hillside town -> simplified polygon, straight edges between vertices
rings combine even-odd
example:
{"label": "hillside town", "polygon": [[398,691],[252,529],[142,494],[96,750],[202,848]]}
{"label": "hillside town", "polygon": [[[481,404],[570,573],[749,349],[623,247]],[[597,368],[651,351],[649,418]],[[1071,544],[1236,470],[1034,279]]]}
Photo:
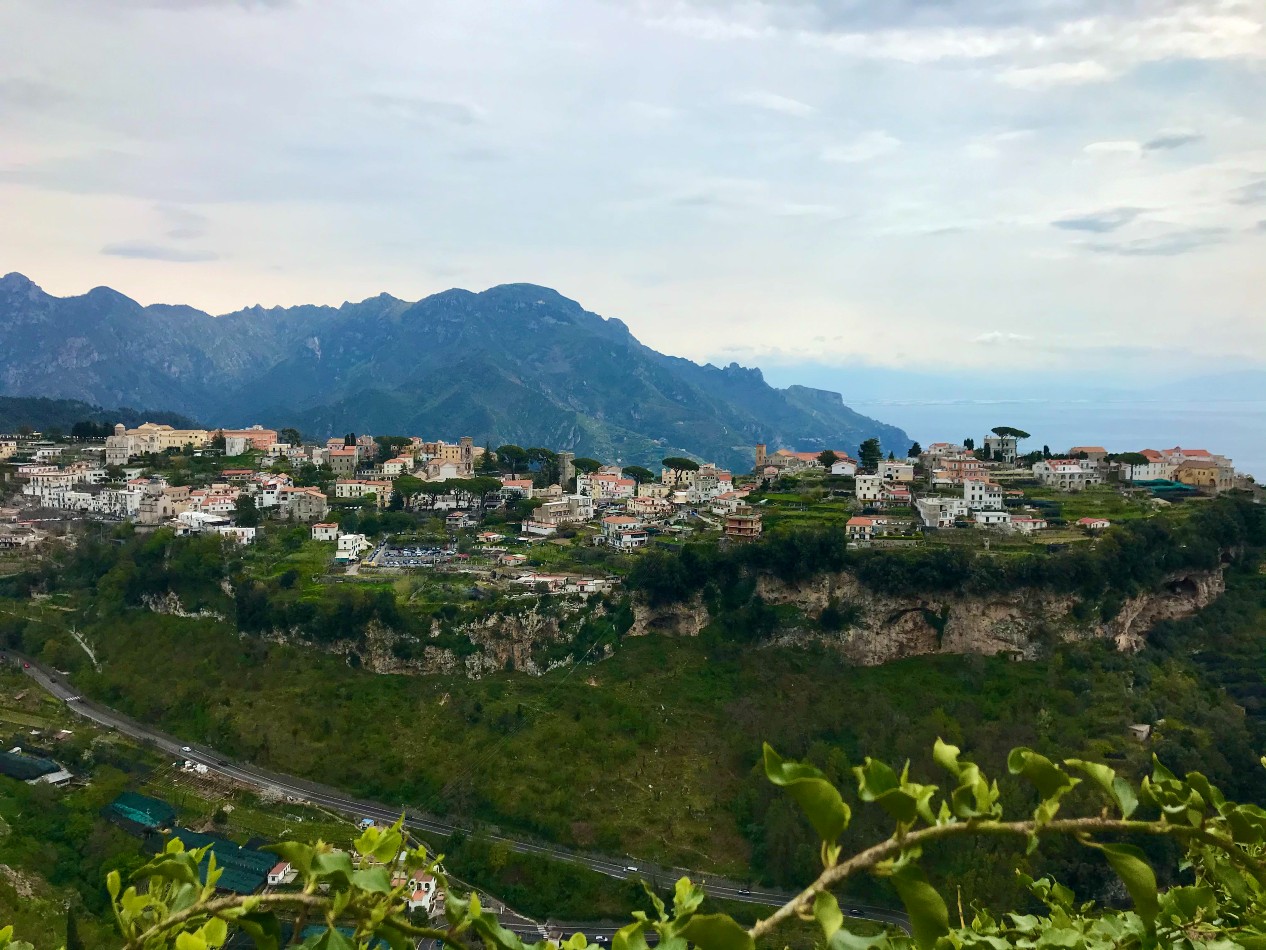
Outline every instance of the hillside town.
{"label": "hillside town", "polygon": [[[540,589],[601,590],[603,578],[533,569],[533,548],[543,542],[598,547],[622,555],[692,536],[739,544],[759,538],[771,522],[841,524],[852,544],[911,543],[970,529],[979,532],[984,546],[1005,537],[1068,539],[1071,532],[1087,536],[1111,526],[1112,518],[1094,513],[1065,518],[1069,498],[1100,491],[1151,508],[1253,486],[1253,479],[1236,472],[1232,460],[1202,448],[1175,447],[1114,454],[1095,444],[1023,452],[1024,431],[1000,426],[981,439],[910,446],[900,455],[868,439],[853,456],[842,450],[801,451],[755,445],[752,470],[738,473],[692,458],[665,458],[658,472],[541,448],[477,446],[470,436],[455,441],[351,433],[319,442],[306,440],[293,428],[187,429],[148,422],[131,429],[118,424],[105,439],[55,439],[32,433],[0,437],[0,462],[5,472],[0,518],[0,550],[29,548],[72,521],[128,522],[143,532],[165,528],[179,535],[214,535],[247,546],[270,524],[307,524],[312,541],[328,545],[330,563],[352,569],[400,571],[478,560]],[[401,512],[434,526],[433,535],[394,531],[373,516]]]}

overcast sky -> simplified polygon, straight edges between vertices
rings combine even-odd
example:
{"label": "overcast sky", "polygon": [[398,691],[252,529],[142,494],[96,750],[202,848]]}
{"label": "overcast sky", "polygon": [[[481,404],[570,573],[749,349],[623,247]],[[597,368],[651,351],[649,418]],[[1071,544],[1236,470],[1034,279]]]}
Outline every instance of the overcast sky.
{"label": "overcast sky", "polygon": [[184,302],[218,313],[250,304],[338,303],[386,292],[411,300],[442,289],[524,281],[549,285],[605,316],[620,316],[646,344],[694,359],[768,365],[857,363],[978,372],[1027,367],[1150,378],[1266,363],[1266,4],[1259,0],[845,0],[556,0],[6,0],[0,7],[0,273],[15,269],[62,296],[105,283],[143,302]]}

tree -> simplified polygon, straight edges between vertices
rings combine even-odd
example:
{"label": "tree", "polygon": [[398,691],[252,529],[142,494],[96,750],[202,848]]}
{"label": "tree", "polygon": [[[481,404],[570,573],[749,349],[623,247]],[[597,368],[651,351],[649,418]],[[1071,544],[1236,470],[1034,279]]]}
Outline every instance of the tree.
{"label": "tree", "polygon": [[700,467],[698,463],[688,458],[680,457],[670,457],[662,459],[662,465],[674,473],[674,484],[679,484],[683,472],[688,471],[697,471]]}
{"label": "tree", "polygon": [[238,527],[257,527],[260,523],[260,514],[253,496],[249,494],[243,493],[238,496],[235,503],[234,522]]}
{"label": "tree", "polygon": [[882,449],[878,438],[872,437],[862,442],[859,448],[859,457],[863,469],[873,472],[877,470],[879,464],[882,459]]}
{"label": "tree", "polygon": [[351,447],[357,445],[357,438],[355,432],[347,432],[344,437],[344,447]]}
{"label": "tree", "polygon": [[386,436],[375,436],[378,457],[382,459],[389,459],[395,457],[401,449],[411,445],[411,438],[404,436]]}
{"label": "tree", "polygon": [[827,449],[821,452],[817,457],[818,463],[824,468],[828,470],[839,460],[839,456],[833,450]]}
{"label": "tree", "polygon": [[297,428],[291,427],[285,427],[278,431],[278,440],[292,446],[301,446],[303,443],[303,437],[301,433]]}
{"label": "tree", "polygon": [[907,458],[917,458],[922,454],[923,450],[919,442],[914,441],[907,452]]}
{"label": "tree", "polygon": [[597,472],[601,467],[601,463],[595,459],[587,457],[578,457],[573,460],[573,467],[577,473],[590,474]]}
{"label": "tree", "polygon": [[393,480],[393,494],[399,495],[403,505],[409,505],[414,496],[423,491],[426,484],[423,480],[411,475],[402,475]]}
{"label": "tree", "polygon": [[963,447],[969,451],[974,451],[975,447],[975,443],[974,438],[970,437],[966,437],[962,443]]}
{"label": "tree", "polygon": [[639,484],[646,484],[656,481],[656,476],[652,471],[642,466],[633,465],[622,468],[622,474],[633,479]]}
{"label": "tree", "polygon": [[479,455],[475,470],[482,474],[492,475],[498,473],[498,459],[496,454],[490,445],[486,445],[484,451]]}
{"label": "tree", "polygon": [[526,467],[528,460],[527,452],[520,446],[513,444],[504,444],[497,449],[496,454],[502,465],[508,467],[513,476]]}

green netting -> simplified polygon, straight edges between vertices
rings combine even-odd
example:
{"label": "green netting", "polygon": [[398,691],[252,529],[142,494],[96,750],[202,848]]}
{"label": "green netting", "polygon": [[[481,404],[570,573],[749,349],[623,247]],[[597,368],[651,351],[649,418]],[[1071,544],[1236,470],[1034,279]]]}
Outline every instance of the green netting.
{"label": "green netting", "polygon": [[[222,873],[216,885],[219,889],[240,893],[251,893],[263,886],[266,880],[268,871],[278,862],[278,856],[238,845],[226,839],[177,827],[172,835],[182,841],[187,850],[209,846]],[[200,870],[205,881],[205,858]]]}
{"label": "green netting", "polygon": [[118,817],[150,829],[155,829],[169,826],[175,818],[175,809],[161,800],[131,792],[123,792],[105,809]]}
{"label": "green netting", "polygon": [[59,771],[59,766],[51,760],[39,757],[7,752],[0,752],[0,774],[23,781],[30,781],[51,773]]}

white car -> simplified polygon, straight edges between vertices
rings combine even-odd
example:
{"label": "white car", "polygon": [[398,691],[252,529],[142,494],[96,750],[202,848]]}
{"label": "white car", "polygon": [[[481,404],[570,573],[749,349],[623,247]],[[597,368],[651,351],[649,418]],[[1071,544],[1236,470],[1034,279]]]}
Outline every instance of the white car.
{"label": "white car", "polygon": [[189,753],[193,751],[192,750],[191,747],[187,746],[182,746],[181,751],[185,753]]}
{"label": "white car", "polygon": [[639,871],[639,868],[635,866],[626,866],[625,869],[626,872],[633,872],[635,873]]}

